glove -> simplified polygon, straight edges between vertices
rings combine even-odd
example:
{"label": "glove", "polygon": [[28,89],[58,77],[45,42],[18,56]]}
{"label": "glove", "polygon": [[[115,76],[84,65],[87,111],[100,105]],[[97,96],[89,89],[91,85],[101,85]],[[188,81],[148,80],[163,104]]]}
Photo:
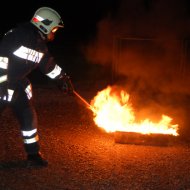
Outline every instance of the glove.
{"label": "glove", "polygon": [[58,86],[58,88],[66,94],[73,95],[74,88],[71,81],[70,76],[69,76],[65,74],[63,75],[59,78],[57,82]]}

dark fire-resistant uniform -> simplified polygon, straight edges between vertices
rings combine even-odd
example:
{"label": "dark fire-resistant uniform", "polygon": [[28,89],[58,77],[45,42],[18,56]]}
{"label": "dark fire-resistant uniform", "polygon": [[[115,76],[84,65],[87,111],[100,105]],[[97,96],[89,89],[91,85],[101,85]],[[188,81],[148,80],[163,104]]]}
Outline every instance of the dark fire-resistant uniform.
{"label": "dark fire-resistant uniform", "polygon": [[37,119],[35,110],[32,105],[31,101],[32,97],[32,87],[30,82],[27,78],[27,75],[31,73],[35,68],[39,67],[42,72],[43,73],[52,79],[56,79],[60,78],[60,76],[65,74],[61,67],[55,63],[53,58],[48,51],[46,42],[41,36],[37,28],[29,22],[21,25],[11,30],[5,34],[1,42],[0,47],[0,114],[7,105],[11,106],[20,124],[21,128],[21,133],[23,138],[25,150],[26,150],[27,154],[33,154],[39,152],[39,139],[37,129]]}

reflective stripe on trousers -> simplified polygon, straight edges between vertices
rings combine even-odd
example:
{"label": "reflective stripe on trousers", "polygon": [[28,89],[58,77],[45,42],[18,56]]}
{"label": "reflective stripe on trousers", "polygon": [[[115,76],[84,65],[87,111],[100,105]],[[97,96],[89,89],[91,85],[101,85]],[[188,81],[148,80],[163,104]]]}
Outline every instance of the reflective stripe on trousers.
{"label": "reflective stripe on trousers", "polygon": [[20,131],[22,132],[23,140],[25,144],[29,144],[34,143],[39,141],[39,138],[37,133],[37,129],[31,129],[33,130],[25,131]]}
{"label": "reflective stripe on trousers", "polygon": [[25,91],[29,100],[30,99],[32,98],[32,85],[30,83],[25,89]]}
{"label": "reflective stripe on trousers", "polygon": [[[7,96],[1,97],[0,98],[1,99],[3,99],[5,101],[11,102],[14,92],[15,91],[11,89],[7,89]],[[25,89],[25,92],[29,100],[32,98],[32,87],[30,83]]]}
{"label": "reflective stripe on trousers", "polygon": [[6,101],[10,102],[12,99],[14,92],[15,91],[11,89],[7,89],[7,95],[6,95],[2,97],[0,97],[0,99],[4,99],[2,100]]}

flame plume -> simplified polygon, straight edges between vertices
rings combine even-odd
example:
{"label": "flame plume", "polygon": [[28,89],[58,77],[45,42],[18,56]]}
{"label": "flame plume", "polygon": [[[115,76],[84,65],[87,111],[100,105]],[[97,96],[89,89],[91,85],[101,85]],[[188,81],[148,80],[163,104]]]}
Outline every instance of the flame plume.
{"label": "flame plume", "polygon": [[177,132],[178,128],[178,124],[171,124],[172,118],[163,114],[160,121],[156,123],[153,122],[148,119],[145,119],[139,122],[136,122],[135,114],[132,106],[129,102],[129,94],[123,90],[121,90],[118,95],[118,92],[113,92],[113,90],[110,85],[107,88],[103,90],[98,92],[96,96],[92,99],[90,104],[93,108],[94,117],[94,121],[96,125],[102,128],[107,132],[123,131],[126,132],[138,132],[144,134],[158,133],[159,134],[170,134],[176,136],[179,134]]}

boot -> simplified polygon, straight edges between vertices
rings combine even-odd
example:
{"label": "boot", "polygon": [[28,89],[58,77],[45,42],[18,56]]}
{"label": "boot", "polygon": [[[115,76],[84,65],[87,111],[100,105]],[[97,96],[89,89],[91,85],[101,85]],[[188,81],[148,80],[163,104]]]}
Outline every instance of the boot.
{"label": "boot", "polygon": [[44,159],[41,153],[39,152],[35,154],[28,154],[27,157],[28,164],[31,166],[42,166],[46,167],[48,165],[48,161]]}

